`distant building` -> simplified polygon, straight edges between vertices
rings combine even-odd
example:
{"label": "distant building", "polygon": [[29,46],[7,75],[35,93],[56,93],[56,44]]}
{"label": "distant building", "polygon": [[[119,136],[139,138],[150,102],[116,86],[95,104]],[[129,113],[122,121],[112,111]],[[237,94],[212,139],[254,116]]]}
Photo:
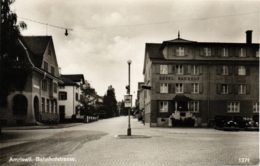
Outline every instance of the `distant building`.
{"label": "distant building", "polygon": [[246,31],[246,43],[231,43],[199,42],[186,40],[179,37],[173,40],[165,41],[162,43],[146,43],[144,65],[143,71],[144,77],[144,85],[151,86],[151,90],[144,90],[145,116],[145,122],[150,124],[150,126],[172,126],[172,118],[179,118],[184,119],[189,117],[196,119],[196,125],[206,126],[213,119],[215,115],[222,115],[252,117],[259,114],[259,43],[252,43],[252,31]]}
{"label": "distant building", "polygon": [[57,60],[55,51],[53,41],[51,36],[25,36],[20,39],[18,39],[17,44],[15,49],[22,48],[22,52],[17,59],[17,62],[21,64],[21,66],[25,65],[30,67],[32,71],[31,75],[28,80],[24,91],[16,91],[8,96],[6,108],[1,108],[1,117],[0,117],[2,125],[24,125],[35,124],[39,122],[58,123],[59,119],[59,109],[57,108],[58,102],[58,84],[62,84],[63,82],[59,77],[59,73]]}
{"label": "distant building", "polygon": [[[64,83],[59,85],[59,103],[60,117],[60,121],[63,122],[72,119],[72,115],[76,115],[75,116],[79,114],[79,110],[78,107],[80,104],[79,100],[80,100],[81,91],[80,86],[84,84],[85,84],[84,75],[82,74],[72,74],[70,75],[61,75],[61,79]],[[85,117],[83,116],[80,118],[82,119]]]}

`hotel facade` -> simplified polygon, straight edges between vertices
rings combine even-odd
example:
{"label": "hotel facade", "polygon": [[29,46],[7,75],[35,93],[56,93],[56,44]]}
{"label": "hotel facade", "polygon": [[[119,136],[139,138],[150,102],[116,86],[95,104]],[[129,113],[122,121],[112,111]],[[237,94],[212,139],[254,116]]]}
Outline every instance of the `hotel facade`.
{"label": "hotel facade", "polygon": [[252,43],[252,31],[246,31],[246,43],[231,43],[199,42],[186,40],[179,37],[173,40],[165,41],[162,43],[146,43],[143,73],[144,77],[144,85],[152,88],[144,90],[144,100],[145,114],[144,112],[145,123],[149,123],[151,127],[172,126],[172,119],[182,119],[191,118],[195,120],[195,126],[205,126],[209,125],[216,115],[235,116],[242,116],[248,118],[259,114],[259,43]]}

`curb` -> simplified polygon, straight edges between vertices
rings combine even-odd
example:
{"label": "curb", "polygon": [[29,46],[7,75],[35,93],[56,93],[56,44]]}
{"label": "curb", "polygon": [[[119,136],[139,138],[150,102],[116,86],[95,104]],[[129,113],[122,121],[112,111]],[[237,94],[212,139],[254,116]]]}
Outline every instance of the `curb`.
{"label": "curb", "polygon": [[125,135],[115,135],[114,138],[125,139],[132,139],[145,138],[151,138],[151,136],[147,135],[129,135],[131,136]]}

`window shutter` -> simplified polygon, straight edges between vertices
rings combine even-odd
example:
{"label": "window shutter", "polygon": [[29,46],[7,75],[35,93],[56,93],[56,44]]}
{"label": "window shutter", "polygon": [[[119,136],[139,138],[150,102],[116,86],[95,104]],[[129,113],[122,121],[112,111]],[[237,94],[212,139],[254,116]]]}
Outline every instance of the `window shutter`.
{"label": "window shutter", "polygon": [[189,74],[187,73],[188,71],[188,65],[183,65],[183,67],[184,73],[183,71],[184,75],[185,75]]}
{"label": "window shutter", "polygon": [[252,57],[256,57],[256,54],[259,48],[253,48],[252,55]]}
{"label": "window shutter", "polygon": [[246,52],[247,53],[246,49],[247,50],[248,49],[244,48],[243,49],[243,55],[247,56]]}
{"label": "window shutter", "polygon": [[233,66],[228,66],[228,75],[232,75],[233,73]]}
{"label": "window shutter", "polygon": [[234,90],[235,94],[238,94],[239,85],[237,84],[235,84],[235,86]]}
{"label": "window shutter", "polygon": [[156,66],[156,74],[159,74],[160,72],[160,65],[158,63]]}
{"label": "window shutter", "polygon": [[217,75],[221,75],[222,66],[216,66],[217,68]]}
{"label": "window shutter", "polygon": [[238,75],[238,66],[235,66],[234,69],[234,74],[237,75]]}
{"label": "window shutter", "polygon": [[203,92],[203,83],[200,83],[199,86],[199,93],[202,94]]}
{"label": "window shutter", "polygon": [[158,82],[156,85],[156,92],[159,93],[160,93],[160,84]]}
{"label": "window shutter", "polygon": [[200,56],[204,56],[204,50],[203,49],[205,48],[201,47],[200,48]]}
{"label": "window shutter", "polygon": [[199,67],[199,74],[202,75],[203,73],[203,66],[201,64]]}
{"label": "window shutter", "polygon": [[172,53],[175,57],[177,52],[177,47],[175,46],[173,46],[172,49]]}
{"label": "window shutter", "polygon": [[187,89],[188,93],[191,93],[192,92],[191,89],[192,84],[190,83],[187,84]]}
{"label": "window shutter", "polygon": [[220,94],[221,92],[221,84],[217,84],[217,94]]}
{"label": "window shutter", "polygon": [[172,65],[168,65],[168,73],[171,74],[172,72]]}
{"label": "window shutter", "polygon": [[185,87],[183,87],[184,89],[184,93],[188,93],[188,84],[186,83],[182,85]]}
{"label": "window shutter", "polygon": [[225,55],[224,54],[224,48],[220,48],[221,50],[221,56]]}
{"label": "window shutter", "polygon": [[187,56],[188,56],[188,51],[189,51],[188,47],[184,47],[184,55]]}
{"label": "window shutter", "polygon": [[190,75],[191,73],[191,65],[187,65],[187,74]]}
{"label": "window shutter", "polygon": [[246,69],[246,75],[248,75],[249,77],[250,73],[250,66],[247,66]]}
{"label": "window shutter", "polygon": [[252,49],[251,48],[247,48],[246,51],[246,56],[249,57],[250,57],[252,53]]}
{"label": "window shutter", "polygon": [[228,84],[228,88],[229,94],[232,94],[233,92],[233,85],[232,84]]}
{"label": "window shutter", "polygon": [[175,84],[171,84],[171,93],[175,93]]}
{"label": "window shutter", "polygon": [[168,87],[168,93],[172,93],[171,90],[171,86],[172,86],[169,82]]}
{"label": "window shutter", "polygon": [[235,57],[238,57],[239,55],[239,49],[237,47],[235,50]]}
{"label": "window shutter", "polygon": [[213,56],[213,58],[216,54],[215,47],[211,47],[211,56]]}
{"label": "window shutter", "polygon": [[234,55],[234,49],[232,48],[227,49],[230,50],[228,52],[228,56],[231,57]]}
{"label": "window shutter", "polygon": [[246,87],[246,93],[249,94],[250,94],[250,84],[247,84]]}
{"label": "window shutter", "polygon": [[222,48],[218,47],[218,51],[217,56],[220,57],[221,57],[222,53]]}
{"label": "window shutter", "polygon": [[176,74],[175,71],[175,65],[172,65],[172,73],[175,74]]}

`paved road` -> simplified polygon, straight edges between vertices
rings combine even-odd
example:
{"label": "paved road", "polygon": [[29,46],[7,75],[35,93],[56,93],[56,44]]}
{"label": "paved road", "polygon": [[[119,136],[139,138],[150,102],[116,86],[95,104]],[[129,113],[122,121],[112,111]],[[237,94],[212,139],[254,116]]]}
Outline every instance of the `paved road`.
{"label": "paved road", "polygon": [[[152,128],[143,125],[135,119],[131,119],[132,135],[150,135],[152,138],[143,138],[125,139],[115,138],[114,135],[126,135],[127,131],[127,117],[119,117],[117,118],[107,119],[92,123],[61,129],[43,130],[11,131],[24,134],[23,139],[32,142],[24,145],[19,145],[20,149],[26,149],[27,154],[20,152],[25,157],[32,157],[33,162],[26,163],[16,162],[5,162],[6,165],[49,165],[54,165],[103,166],[153,166],[194,165],[259,165],[259,132],[247,132],[243,131],[235,132],[227,132],[218,130],[194,128],[190,129],[186,128]],[[54,157],[61,157],[64,159],[71,159],[76,161],[54,161],[42,162],[44,161],[35,162],[36,157],[46,158],[50,157],[54,160],[59,160]],[[1,160],[8,160],[11,156],[12,148],[16,146],[1,148],[10,153]],[[20,153],[13,153],[18,158]],[[27,149],[31,146],[31,150]]]}

